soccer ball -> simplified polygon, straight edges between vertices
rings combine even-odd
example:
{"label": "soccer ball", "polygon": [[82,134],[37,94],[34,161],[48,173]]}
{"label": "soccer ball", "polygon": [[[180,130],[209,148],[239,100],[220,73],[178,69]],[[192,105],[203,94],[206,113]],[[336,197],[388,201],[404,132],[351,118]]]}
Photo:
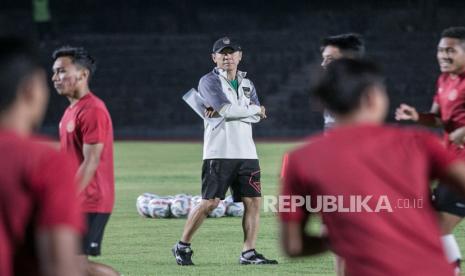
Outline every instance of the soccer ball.
{"label": "soccer ball", "polygon": [[166,218],[170,216],[170,206],[171,200],[166,198],[155,198],[151,200],[150,201],[148,205],[149,215],[149,216],[153,218]]}
{"label": "soccer ball", "polygon": [[233,199],[232,195],[227,196],[224,200],[223,200],[227,208],[229,205],[230,204],[234,202]]}
{"label": "soccer ball", "polygon": [[226,197],[224,201],[224,202],[226,206],[226,215],[230,216],[239,217],[243,216],[244,211],[244,207],[242,202],[234,202],[233,198],[230,194],[230,196]]}
{"label": "soccer ball", "polygon": [[226,215],[231,216],[238,217],[242,217],[244,212],[244,207],[242,202],[233,202],[229,204],[226,209]]}
{"label": "soccer ball", "polygon": [[219,217],[223,217],[225,214],[226,210],[226,206],[224,202],[222,201],[220,201],[218,205],[214,210],[210,212],[208,216],[211,217],[215,218]]}
{"label": "soccer ball", "polygon": [[169,196],[160,196],[157,198],[164,199],[170,201],[174,199],[174,196],[173,196],[167,195]]}
{"label": "soccer ball", "polygon": [[144,193],[137,198],[136,203],[137,212],[142,216],[145,217],[150,217],[149,213],[149,209],[148,207],[149,203],[152,199],[159,198],[157,195],[148,193]]}
{"label": "soccer ball", "polygon": [[185,198],[190,198],[193,196],[186,194],[177,194],[173,197],[176,198],[182,197]]}
{"label": "soccer ball", "polygon": [[190,211],[191,199],[190,197],[183,195],[176,195],[174,199],[171,202],[170,208],[172,216],[178,218],[182,217],[186,217]]}
{"label": "soccer ball", "polygon": [[202,199],[203,198],[199,195],[195,196],[194,195],[191,199],[191,206],[190,210],[192,210],[199,205]]}

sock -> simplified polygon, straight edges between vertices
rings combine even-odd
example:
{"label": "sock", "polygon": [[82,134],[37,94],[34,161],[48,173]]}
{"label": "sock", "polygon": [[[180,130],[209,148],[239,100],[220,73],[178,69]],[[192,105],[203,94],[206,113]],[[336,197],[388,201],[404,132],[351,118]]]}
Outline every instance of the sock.
{"label": "sock", "polygon": [[242,256],[247,259],[248,259],[255,255],[255,249],[252,249],[242,252]]}
{"label": "sock", "polygon": [[462,257],[457,243],[455,238],[453,234],[446,234],[448,235],[443,235],[441,238],[446,256],[449,263],[454,263],[461,260]]}
{"label": "sock", "polygon": [[191,246],[191,243],[187,243],[180,241],[179,241],[177,245],[178,249],[183,249],[187,248]]}

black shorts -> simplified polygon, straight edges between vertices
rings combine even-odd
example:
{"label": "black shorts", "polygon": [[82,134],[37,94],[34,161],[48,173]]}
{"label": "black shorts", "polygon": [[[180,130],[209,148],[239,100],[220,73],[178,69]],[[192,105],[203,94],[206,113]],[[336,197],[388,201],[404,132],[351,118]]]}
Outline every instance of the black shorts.
{"label": "black shorts", "polygon": [[203,161],[202,174],[202,199],[212,199],[217,198],[224,199],[229,187],[231,189],[231,193],[235,202],[239,202],[242,201],[242,197],[261,197],[260,171],[259,162],[257,159],[206,159]]}
{"label": "black shorts", "polygon": [[433,203],[437,211],[452,214],[461,217],[465,217],[465,198],[461,196],[456,192],[445,185],[441,184],[437,184],[439,185],[433,190]]}
{"label": "black shorts", "polygon": [[105,227],[110,217],[110,213],[85,213],[87,224],[87,231],[83,238],[83,255],[98,256],[101,254],[101,246],[103,238]]}

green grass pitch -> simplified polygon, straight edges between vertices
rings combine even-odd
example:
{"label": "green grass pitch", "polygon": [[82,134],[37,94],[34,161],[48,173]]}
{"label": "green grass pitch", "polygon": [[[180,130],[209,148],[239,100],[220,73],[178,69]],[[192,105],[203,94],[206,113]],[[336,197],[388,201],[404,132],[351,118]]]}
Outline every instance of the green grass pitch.
{"label": "green grass pitch", "polygon": [[[191,267],[181,267],[176,264],[170,248],[179,240],[186,219],[149,219],[140,217],[137,213],[135,203],[137,196],[145,192],[163,195],[172,195],[180,193],[200,194],[200,176],[202,160],[202,143],[127,142],[117,142],[115,148],[116,203],[113,214],[105,232],[102,255],[94,260],[111,265],[126,276],[159,275],[313,275],[333,275],[333,259],[329,253],[315,258],[305,258],[290,260],[283,256],[279,248],[277,219],[273,213],[262,213],[257,249],[269,257],[278,259],[281,264],[274,266],[242,266],[237,263],[242,246],[241,218],[208,218],[193,238],[192,247],[194,251],[193,260],[196,265]],[[258,143],[257,147],[262,171],[262,194],[267,195],[276,195],[278,191],[278,177],[282,154],[295,145],[290,143]],[[458,227],[456,234],[463,251],[465,244],[464,227]]]}

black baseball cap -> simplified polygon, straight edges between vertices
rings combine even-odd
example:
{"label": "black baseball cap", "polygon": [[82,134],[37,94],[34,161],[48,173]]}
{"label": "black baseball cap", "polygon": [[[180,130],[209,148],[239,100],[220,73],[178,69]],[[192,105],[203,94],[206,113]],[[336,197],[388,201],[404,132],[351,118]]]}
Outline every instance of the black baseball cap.
{"label": "black baseball cap", "polygon": [[222,37],[215,42],[213,46],[213,53],[218,53],[222,51],[222,50],[226,48],[230,48],[234,50],[235,51],[241,51],[241,46],[234,40],[228,37]]}

